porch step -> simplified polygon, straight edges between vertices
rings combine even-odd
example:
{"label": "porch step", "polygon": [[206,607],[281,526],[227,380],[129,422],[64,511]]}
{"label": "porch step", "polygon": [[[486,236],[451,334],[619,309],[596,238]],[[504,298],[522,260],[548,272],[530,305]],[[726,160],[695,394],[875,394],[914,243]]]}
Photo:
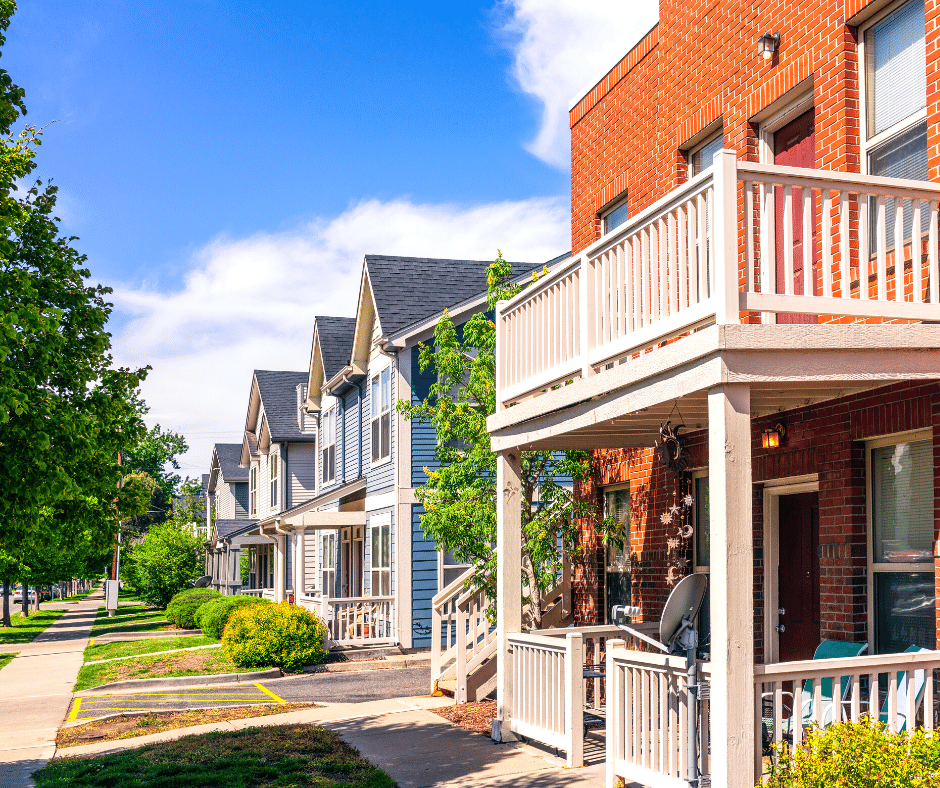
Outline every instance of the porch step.
{"label": "porch step", "polygon": [[351,661],[364,661],[382,659],[390,657],[399,656],[403,654],[402,649],[398,645],[384,646],[356,646],[337,646],[330,649],[330,654],[339,654]]}

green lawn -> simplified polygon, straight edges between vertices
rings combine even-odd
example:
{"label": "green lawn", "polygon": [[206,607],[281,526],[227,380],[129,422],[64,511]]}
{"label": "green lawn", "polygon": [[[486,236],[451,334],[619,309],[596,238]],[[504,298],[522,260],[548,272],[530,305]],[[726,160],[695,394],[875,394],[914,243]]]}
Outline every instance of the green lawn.
{"label": "green lawn", "polygon": [[89,788],[110,788],[115,785],[141,788],[226,786],[233,788],[273,788],[277,786],[322,786],[330,788],[394,788],[395,784],[388,775],[366,761],[332,731],[308,725],[287,725],[199,735],[100,757],[56,759],[34,775],[37,788],[80,785]]}
{"label": "green lawn", "polygon": [[122,602],[127,603],[132,603],[147,604],[144,600],[137,596],[136,592],[132,591],[129,589],[120,589],[118,597],[119,606]]}
{"label": "green lawn", "polygon": [[131,605],[123,606],[119,605],[114,617],[109,617],[106,607],[99,607],[97,615],[93,625],[92,637],[108,632],[133,631],[152,631],[162,629],[167,626],[165,610],[153,607],[146,607],[142,608],[138,605]]}
{"label": "green lawn", "polygon": [[65,610],[42,610],[38,613],[31,613],[29,617],[24,619],[21,614],[11,617],[12,628],[0,628],[0,644],[24,644],[30,642],[63,614]]}
{"label": "green lawn", "polygon": [[158,638],[139,641],[105,643],[87,646],[84,653],[84,661],[87,662],[128,656],[149,654],[155,652],[213,644],[219,642],[204,635],[191,635],[175,638]]}
{"label": "green lawn", "polygon": [[175,676],[194,676],[246,672],[245,668],[237,665],[229,659],[224,649],[210,649],[140,657],[93,665],[85,665],[80,669],[74,691],[80,691],[116,681]]}
{"label": "green lawn", "polygon": [[0,653],[0,669],[7,665],[16,655],[13,653]]}

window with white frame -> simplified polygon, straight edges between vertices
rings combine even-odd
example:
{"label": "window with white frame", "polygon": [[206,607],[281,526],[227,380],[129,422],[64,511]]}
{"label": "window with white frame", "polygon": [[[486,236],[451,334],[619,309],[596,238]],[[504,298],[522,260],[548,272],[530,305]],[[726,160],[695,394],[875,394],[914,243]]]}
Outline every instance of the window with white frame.
{"label": "window with white frame", "polygon": [[391,594],[390,572],[391,548],[391,532],[390,517],[374,518],[370,523],[371,559],[371,595],[376,596],[387,596]]}
{"label": "window with white frame", "polygon": [[278,487],[279,467],[279,455],[271,454],[268,459],[269,473],[270,507],[273,509],[279,509]]}
{"label": "window with white frame", "polygon": [[606,234],[623,224],[629,219],[629,211],[628,198],[625,193],[618,201],[609,208],[605,210],[601,217],[602,221],[602,232]]}
{"label": "window with white frame", "polygon": [[335,454],[336,432],[336,408],[331,408],[323,413],[321,420],[321,476],[323,484],[327,484],[335,480]]}
{"label": "window with white frame", "polygon": [[[928,180],[926,88],[925,9],[924,0],[909,0],[902,4],[894,6],[871,22],[864,30],[862,52],[864,79],[863,157],[868,174],[916,180]],[[894,246],[895,218],[897,207],[894,199],[885,199],[886,242],[888,247]],[[909,201],[903,201],[903,241],[910,240],[913,221],[913,207]],[[927,230],[929,211],[922,211],[921,234]],[[870,212],[872,226],[876,220],[873,202]]]}
{"label": "window with white frame", "polygon": [[257,515],[257,473],[258,469],[257,465],[253,465],[250,470],[249,489],[249,508],[251,517]]}
{"label": "window with white frame", "polygon": [[932,649],[936,647],[936,608],[933,564],[934,520],[933,443],[930,432],[902,438],[871,441],[868,446],[869,510],[871,533],[871,601],[875,653],[899,653],[914,645]]}
{"label": "window with white frame", "polygon": [[689,150],[689,178],[694,177],[706,169],[712,166],[714,157],[723,147],[724,140],[722,132],[718,132]]}
{"label": "window with white frame", "polygon": [[387,368],[372,377],[371,382],[371,446],[372,464],[390,458],[391,408],[391,369]]}
{"label": "window with white frame", "polygon": [[332,596],[335,592],[336,545],[336,532],[321,535],[321,575],[320,579],[321,585],[320,590],[322,595],[327,596]]}

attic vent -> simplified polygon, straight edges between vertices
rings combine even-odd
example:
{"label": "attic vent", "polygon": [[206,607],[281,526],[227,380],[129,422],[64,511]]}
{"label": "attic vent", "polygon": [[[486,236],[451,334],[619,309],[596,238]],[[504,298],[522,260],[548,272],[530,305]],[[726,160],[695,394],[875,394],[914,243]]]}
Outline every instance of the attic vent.
{"label": "attic vent", "polygon": [[298,384],[296,388],[297,396],[297,405],[298,425],[300,432],[306,432],[306,414],[304,409],[305,407],[307,391],[307,384]]}

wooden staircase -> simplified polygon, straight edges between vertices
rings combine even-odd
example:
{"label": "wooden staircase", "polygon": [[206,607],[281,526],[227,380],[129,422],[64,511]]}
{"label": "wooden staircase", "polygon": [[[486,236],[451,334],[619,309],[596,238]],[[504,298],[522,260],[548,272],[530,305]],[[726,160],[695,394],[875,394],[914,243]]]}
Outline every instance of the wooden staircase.
{"label": "wooden staircase", "polygon": [[[470,568],[432,599],[432,621],[431,680],[432,692],[439,691],[453,696],[456,704],[482,700],[496,688],[496,627],[490,625],[485,613],[490,600],[484,591],[474,589],[466,590],[465,585],[474,571]],[[573,621],[570,567],[566,566],[561,581],[542,595],[542,628],[564,627]],[[527,627],[532,624],[527,605],[523,615],[523,625]]]}

